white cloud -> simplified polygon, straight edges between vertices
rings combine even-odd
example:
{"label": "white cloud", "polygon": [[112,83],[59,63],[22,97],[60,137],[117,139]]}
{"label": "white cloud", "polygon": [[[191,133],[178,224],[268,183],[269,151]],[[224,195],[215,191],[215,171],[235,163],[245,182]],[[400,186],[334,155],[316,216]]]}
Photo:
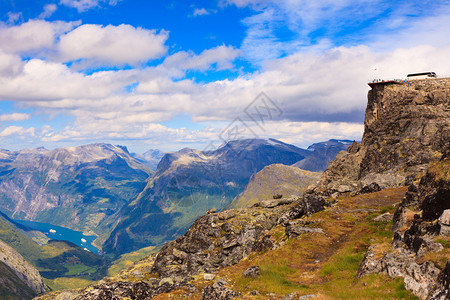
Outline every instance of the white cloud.
{"label": "white cloud", "polygon": [[158,33],[154,30],[150,30],[138,28],[123,24],[118,26],[109,25],[105,27],[100,25],[86,24],[75,29],[60,37],[60,41],[58,45],[59,56],[62,61],[74,61],[81,60],[81,66],[87,66],[98,65],[96,66],[136,65],[145,62],[149,60],[159,58],[167,52],[167,47],[164,45],[168,37],[168,33],[165,30]]}
{"label": "white cloud", "polygon": [[200,55],[196,55],[192,52],[187,52],[181,51],[165,58],[162,67],[172,70],[183,71],[179,73],[184,75],[184,71],[189,70],[207,71],[215,65],[217,70],[231,69],[233,66],[232,62],[241,55],[241,51],[231,46],[226,46],[222,45],[214,48],[204,50]]}
{"label": "white cloud", "polygon": [[44,51],[54,48],[55,40],[58,36],[70,30],[79,23],[75,22],[63,22],[59,21],[53,22],[47,22],[43,20],[32,20],[17,26],[5,27],[7,26],[0,26],[0,50],[1,50],[7,53],[22,54],[38,54]]}
{"label": "white cloud", "polygon": [[62,62],[73,62],[72,69],[81,69],[102,66],[116,66],[131,65],[135,66],[153,59],[157,59],[166,54],[167,50],[165,44],[169,33],[163,30],[158,32],[123,24],[118,26],[105,26],[90,24],[78,26],[81,22],[49,22],[42,20],[31,20],[18,26],[0,26],[0,51],[7,53],[36,57],[48,60]]}
{"label": "white cloud", "polygon": [[[37,59],[32,59],[24,64],[20,71],[16,73],[11,77],[0,78],[0,99],[7,100],[32,101],[54,101],[58,100],[64,102],[66,98],[70,102],[72,107],[79,105],[75,100],[80,99],[87,99],[91,102],[96,99],[106,97],[114,93],[121,88],[123,84],[127,84],[127,79],[130,72],[102,72],[91,75],[86,75],[71,71],[67,66],[57,63],[47,62]],[[0,64],[2,60],[0,55]]]}
{"label": "white cloud", "polygon": [[110,5],[115,6],[118,2],[120,0],[112,0],[108,1],[104,0],[60,0],[60,4],[77,9],[79,13],[80,12],[84,12],[93,8],[96,8],[100,6],[100,3],[106,2]]}
{"label": "white cloud", "polygon": [[22,138],[27,135],[32,136],[34,136],[35,132],[35,128],[31,127],[32,128],[26,128],[18,126],[9,126],[0,132],[0,138],[6,138],[4,137],[14,136],[18,138]]}
{"label": "white cloud", "polygon": [[40,18],[44,19],[49,17],[53,15],[53,14],[57,9],[57,5],[55,4],[48,4],[44,6],[44,11],[39,15],[39,19]]}
{"label": "white cloud", "polygon": [[23,113],[14,113],[10,114],[1,114],[0,117],[0,122],[17,121],[22,121],[30,119],[31,116],[29,114]]}
{"label": "white cloud", "polygon": [[246,58],[256,65],[263,63],[267,58],[271,59],[298,52],[320,43],[329,49],[339,45],[351,46],[361,44],[375,45],[387,51],[402,47],[408,48],[417,45],[419,41],[424,44],[429,42],[433,45],[446,43],[442,37],[450,35],[448,16],[450,10],[449,1],[403,1],[395,2],[383,0],[326,0],[320,1],[306,0],[223,0],[222,5],[235,5],[239,7],[248,7],[254,10],[255,14],[242,21],[248,28],[241,47]]}
{"label": "white cloud", "polygon": [[194,8],[193,16],[197,16],[208,15],[210,14],[210,12],[204,8],[196,8],[195,10]]}
{"label": "white cloud", "polygon": [[[63,129],[44,128],[32,130],[19,127],[2,128],[1,135],[13,137],[12,132],[22,132],[26,136],[49,143],[84,143],[90,141],[117,141],[140,144],[150,143],[174,147],[204,145],[211,140],[218,140],[221,129],[237,116],[245,118],[244,109],[262,90],[273,99],[284,112],[279,120],[267,123],[264,132],[258,131],[259,137],[273,137],[302,146],[330,138],[358,138],[362,131],[362,121],[368,88],[367,81],[374,78],[403,77],[408,73],[425,70],[435,71],[439,74],[450,74],[450,46],[446,38],[450,25],[444,15],[403,23],[399,18],[393,29],[402,28],[391,38],[376,31],[370,32],[368,45],[334,47],[333,41],[324,39],[311,46],[307,40],[279,41],[273,33],[278,24],[264,30],[264,19],[279,23],[280,8],[269,7],[258,11],[254,18],[245,20],[249,28],[243,51],[257,57],[261,65],[260,70],[231,79],[200,83],[185,78],[187,70],[200,71],[234,69],[233,61],[243,52],[231,46],[220,46],[197,53],[181,51],[166,57],[163,63],[155,67],[143,67],[140,63],[166,55],[167,33],[135,28],[128,25],[112,26],[84,25],[74,29],[59,29],[55,23],[40,21],[30,21],[19,26],[0,28],[0,100],[15,100],[23,107],[33,107],[38,114],[54,116],[58,114],[70,115],[73,120]],[[181,114],[187,115],[205,128],[194,130],[183,128],[174,129],[162,124]],[[139,67],[128,70],[95,72],[89,75],[76,71],[77,64],[80,69],[103,65],[112,66],[130,65]],[[308,29],[321,27],[321,20],[306,16],[301,19]],[[22,61],[17,53],[41,52],[41,57]],[[314,9],[324,8],[323,3],[304,2]],[[31,32],[41,29],[44,35],[33,40]],[[347,5],[351,1],[337,1],[332,10]],[[238,5],[260,5],[255,1],[236,1]],[[281,1],[280,6],[291,2]],[[287,56],[279,59],[280,53]],[[294,9],[298,3],[292,1]]]}
{"label": "white cloud", "polygon": [[0,50],[0,77],[11,77],[15,76],[21,72],[22,72],[23,68],[25,64],[19,56],[5,53]]}

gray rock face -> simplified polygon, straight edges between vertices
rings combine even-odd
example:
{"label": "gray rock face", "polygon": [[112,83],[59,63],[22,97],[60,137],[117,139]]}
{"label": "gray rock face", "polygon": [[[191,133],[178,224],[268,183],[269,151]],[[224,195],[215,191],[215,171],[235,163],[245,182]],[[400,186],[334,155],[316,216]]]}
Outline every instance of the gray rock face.
{"label": "gray rock face", "polygon": [[439,219],[440,227],[441,225],[440,234],[443,235],[450,235],[450,209],[445,209]]}
{"label": "gray rock face", "polygon": [[390,213],[387,213],[380,215],[374,218],[373,220],[377,222],[385,222],[392,221],[393,219],[393,215]]}
{"label": "gray rock face", "polygon": [[15,273],[17,277],[25,283],[36,294],[40,294],[45,292],[45,285],[37,269],[25,260],[23,257],[7,244],[0,240],[0,261],[9,267]]}
{"label": "gray rock face", "polygon": [[373,182],[369,184],[362,187],[359,192],[360,194],[371,193],[376,192],[381,190],[381,187],[375,182]]}
{"label": "gray rock face", "polygon": [[393,227],[394,235],[393,247],[381,258],[376,258],[374,250],[376,246],[372,246],[366,254],[358,272],[358,276],[371,273],[383,273],[393,277],[404,277],[405,287],[421,298],[440,299],[448,299],[449,295],[449,264],[442,270],[429,261],[418,263],[420,257],[429,252],[439,253],[443,248],[441,244],[433,242],[433,237],[439,234],[446,234],[446,224],[450,222],[450,205],[448,195],[450,179],[450,158],[449,153],[445,152],[440,161],[430,163],[427,172],[421,179],[418,185],[411,185],[405,197],[394,214],[394,223]]}
{"label": "gray rock face", "polygon": [[450,209],[445,209],[447,210],[444,210],[442,214],[439,218],[439,222],[443,225],[445,225],[450,226]]}
{"label": "gray rock face", "polygon": [[446,266],[442,272],[439,275],[437,279],[437,283],[430,294],[430,299],[441,300],[443,300],[450,299],[450,262],[447,262]]}
{"label": "gray rock face", "polygon": [[421,265],[417,264],[411,256],[411,253],[401,248],[397,249],[395,253],[388,253],[379,260],[376,257],[372,246],[366,254],[357,274],[357,278],[372,273],[383,273],[392,277],[404,277],[405,288],[412,291],[416,295],[423,299],[427,298],[434,289],[436,284],[438,283],[438,277],[442,271],[430,262],[425,262]]}
{"label": "gray rock face", "polygon": [[[189,287],[188,283],[194,275],[205,273],[206,279],[212,279],[212,275],[222,268],[235,264],[253,252],[260,252],[274,247],[274,240],[267,233],[275,226],[281,223],[280,216],[287,222],[291,221],[315,210],[319,210],[320,203],[325,203],[323,198],[314,198],[310,197],[306,199],[296,199],[296,203],[291,203],[292,201],[269,208],[263,207],[256,207],[239,210],[234,209],[205,215],[198,218],[186,233],[181,237],[165,245],[151,262],[152,266],[148,272],[156,276],[142,282],[142,285],[136,286],[136,281],[103,282],[88,288],[81,292],[77,299],[104,299],[100,297],[113,297],[110,295],[123,295],[132,299],[146,299],[138,297],[134,294],[138,287],[142,287],[142,297],[151,297],[171,290]],[[231,290],[223,280],[218,279],[213,285],[205,288],[203,292],[203,299],[229,299],[240,296],[237,292]],[[250,276],[257,276],[259,268],[255,266],[244,272]],[[295,207],[295,213],[289,211]]]}
{"label": "gray rock face", "polygon": [[[225,219],[222,215],[227,215],[227,212],[205,215],[197,219],[185,235],[169,243],[161,249],[155,261],[152,272],[158,274],[162,277],[181,278],[180,280],[187,279],[200,272],[204,272],[213,273],[222,268],[236,263],[253,251],[260,251],[272,247],[272,243],[269,236],[265,236],[264,232],[276,225],[277,217],[276,211],[283,208],[281,207],[270,209],[251,209],[226,220],[220,220],[220,218]],[[178,254],[183,252],[183,256]]]}
{"label": "gray rock face", "polygon": [[100,285],[95,285],[86,290],[82,295],[77,296],[74,300],[117,300],[125,298],[134,299],[149,299],[161,293],[167,292],[173,289],[173,284],[165,283],[155,288],[151,289],[149,284],[142,282],[133,282],[124,281],[118,282],[104,283]]}
{"label": "gray rock face", "polygon": [[440,160],[444,149],[449,148],[448,143],[450,139],[450,110],[446,109],[450,104],[450,78],[428,80],[417,80],[408,85],[376,85],[369,91],[368,100],[365,116],[365,127],[361,144],[354,143],[346,152],[340,152],[324,173],[318,188],[320,190],[334,189],[343,184],[355,184],[354,191],[375,181],[381,188],[391,187],[405,184],[407,178],[411,178],[424,171],[428,162]]}

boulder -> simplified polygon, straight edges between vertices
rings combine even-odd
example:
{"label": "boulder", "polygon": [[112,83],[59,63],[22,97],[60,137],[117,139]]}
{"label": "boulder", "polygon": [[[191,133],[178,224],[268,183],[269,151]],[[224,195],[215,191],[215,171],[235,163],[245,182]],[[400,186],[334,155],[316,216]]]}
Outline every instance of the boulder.
{"label": "boulder", "polygon": [[322,228],[315,228],[300,226],[287,226],[285,230],[287,236],[291,238],[292,237],[296,237],[302,234],[311,232],[318,233],[324,233]]}
{"label": "boulder", "polygon": [[388,222],[393,220],[394,215],[388,212],[386,213],[385,213],[374,218],[373,220],[377,222]]}
{"label": "boulder", "polygon": [[369,184],[362,187],[359,192],[361,194],[371,193],[376,192],[381,190],[381,187],[375,182],[373,182]]}
{"label": "boulder", "polygon": [[446,209],[446,211],[445,209],[439,219],[439,221],[441,225],[445,225],[450,226],[450,209]]}
{"label": "boulder", "polygon": [[443,212],[439,219],[439,223],[441,226],[440,231],[440,235],[450,235],[450,209],[448,209]]}
{"label": "boulder", "polygon": [[209,281],[214,280],[215,276],[214,274],[213,274],[208,273],[204,274],[204,280],[205,280]]}
{"label": "boulder", "polygon": [[293,292],[283,297],[282,300],[294,300],[296,297],[298,293],[297,292]]}
{"label": "boulder", "polygon": [[259,266],[252,266],[248,268],[243,272],[242,276],[247,277],[258,277],[260,274],[260,270]]}
{"label": "boulder", "polygon": [[339,187],[338,185],[337,191],[340,193],[344,193],[352,191],[352,188],[350,186],[346,185],[340,185]]}

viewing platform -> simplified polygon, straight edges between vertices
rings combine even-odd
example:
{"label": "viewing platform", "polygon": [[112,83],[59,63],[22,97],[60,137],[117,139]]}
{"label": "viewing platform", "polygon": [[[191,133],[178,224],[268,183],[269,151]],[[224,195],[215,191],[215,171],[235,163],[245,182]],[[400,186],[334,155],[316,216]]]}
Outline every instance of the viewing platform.
{"label": "viewing platform", "polygon": [[367,84],[372,88],[376,85],[380,85],[395,84],[405,84],[407,81],[404,79],[374,79]]}
{"label": "viewing platform", "polygon": [[412,80],[434,79],[438,78],[437,74],[434,72],[423,72],[421,73],[414,73],[408,74],[406,79],[375,79],[369,82],[368,85],[372,88],[376,85],[398,84],[403,84],[408,83]]}

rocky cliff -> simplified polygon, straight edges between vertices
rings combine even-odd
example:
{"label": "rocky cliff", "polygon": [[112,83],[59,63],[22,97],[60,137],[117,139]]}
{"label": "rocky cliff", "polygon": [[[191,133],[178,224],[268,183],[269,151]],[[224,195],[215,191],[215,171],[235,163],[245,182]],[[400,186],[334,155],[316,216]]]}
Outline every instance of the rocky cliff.
{"label": "rocky cliff", "polygon": [[339,154],[336,159],[327,169],[319,185],[317,190],[337,190],[340,185],[346,185],[348,190],[356,191],[373,182],[384,188],[408,184],[419,174],[424,172],[429,162],[439,160],[450,139],[450,105],[449,101],[450,87],[450,78],[417,80],[402,84],[377,84],[369,91],[368,100],[365,116],[365,128],[361,143],[352,145],[347,152]]}
{"label": "rocky cliff", "polygon": [[[37,269],[29,263],[17,252],[12,248],[0,240],[0,264],[6,265],[0,268],[5,269],[0,276],[0,293],[9,294],[8,297],[17,297],[17,299],[29,299],[33,296],[45,292],[45,286],[41,277]],[[6,276],[8,268],[13,272],[15,276]],[[14,278],[15,277],[19,278],[21,282],[17,282]],[[23,284],[29,289],[23,289]],[[30,289],[31,293],[26,290]]]}
{"label": "rocky cliff", "polygon": [[393,226],[394,236],[392,244],[388,247],[378,244],[372,245],[361,266],[357,276],[361,276],[376,272],[386,274],[392,277],[403,277],[406,288],[411,290],[422,299],[450,299],[450,293],[450,164],[450,152],[448,148],[441,160],[430,164],[426,173],[420,180],[410,185],[405,197],[395,213]]}

